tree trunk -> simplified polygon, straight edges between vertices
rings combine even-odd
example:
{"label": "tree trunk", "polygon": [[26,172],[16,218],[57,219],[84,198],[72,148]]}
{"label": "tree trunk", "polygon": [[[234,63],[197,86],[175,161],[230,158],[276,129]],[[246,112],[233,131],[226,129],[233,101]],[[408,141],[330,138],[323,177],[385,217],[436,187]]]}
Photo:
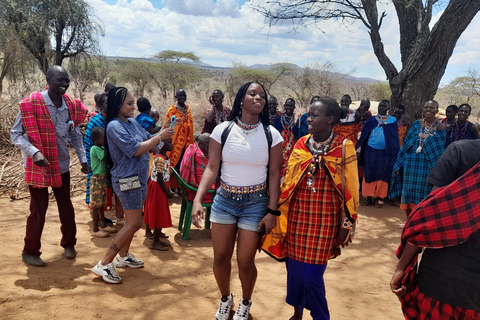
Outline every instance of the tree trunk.
{"label": "tree trunk", "polygon": [[[400,104],[405,105],[406,109],[405,120],[410,123],[421,117],[422,109],[426,101],[432,100],[436,93],[442,77],[459,38],[471,21],[480,10],[480,1],[476,0],[451,0],[441,17],[430,32],[426,31],[418,35],[413,46],[401,48],[402,52],[408,52],[408,56],[402,53],[403,66],[402,70],[396,75],[389,78],[390,86],[392,90],[392,94],[391,101],[393,106]],[[407,46],[408,44],[404,42],[403,45]]]}

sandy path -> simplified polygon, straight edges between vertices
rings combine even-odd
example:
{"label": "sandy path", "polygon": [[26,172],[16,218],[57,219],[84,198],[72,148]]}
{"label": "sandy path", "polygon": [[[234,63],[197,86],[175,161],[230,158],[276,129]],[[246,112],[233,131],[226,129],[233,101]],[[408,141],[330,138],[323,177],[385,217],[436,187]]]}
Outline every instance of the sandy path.
{"label": "sandy path", "polygon": [[[102,256],[111,239],[90,239],[89,213],[83,202],[83,196],[77,196],[72,199],[76,208],[78,233],[77,258],[72,261],[61,257],[59,222],[56,205],[53,200],[48,212],[42,240],[42,258],[48,263],[46,268],[27,267],[21,260],[26,218],[28,214],[28,202],[23,200],[12,202],[4,196],[0,200],[0,236],[4,244],[0,277],[0,319],[7,319],[156,319],[213,319],[217,306],[218,294],[212,271],[212,253],[209,230],[192,230],[189,241],[183,241],[177,229],[179,209],[179,200],[171,205],[174,227],[164,231],[169,235],[173,249],[167,252],[153,252],[146,246],[151,242],[144,237],[144,230],[139,231],[134,238],[131,251],[145,261],[145,269],[119,269],[124,282],[119,285],[108,285],[92,274],[91,269]],[[360,220],[354,245],[344,250],[342,255],[329,263],[326,273],[327,296],[332,319],[366,319],[370,320],[403,319],[398,301],[390,291],[388,284],[396,262],[394,251],[398,244],[401,231],[398,225],[403,220],[403,212],[396,207],[386,206],[381,209],[370,207],[361,207],[359,213]],[[258,278],[251,311],[251,319],[289,319],[292,314],[291,307],[285,304],[286,271],[284,266],[262,253],[257,255]],[[237,270],[234,264],[232,279],[232,289],[237,301],[241,294]],[[303,319],[311,319],[307,312]]]}

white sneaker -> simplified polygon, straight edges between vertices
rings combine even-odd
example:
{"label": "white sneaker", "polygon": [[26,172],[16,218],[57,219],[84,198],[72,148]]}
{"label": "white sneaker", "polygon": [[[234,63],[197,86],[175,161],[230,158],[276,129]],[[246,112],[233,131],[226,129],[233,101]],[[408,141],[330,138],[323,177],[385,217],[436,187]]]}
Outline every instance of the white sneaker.
{"label": "white sneaker", "polygon": [[116,272],[116,269],[112,262],[104,266],[101,263],[101,261],[99,261],[96,266],[92,269],[93,273],[100,277],[102,277],[105,282],[114,284],[121,283],[122,279],[120,278]]}
{"label": "white sneaker", "polygon": [[142,267],[145,263],[143,261],[136,258],[133,254],[127,253],[127,257],[121,258],[118,253],[115,258],[113,264],[114,262],[115,267],[123,267],[138,268]]}
{"label": "white sneaker", "polygon": [[225,302],[221,300],[219,308],[216,314],[216,319],[219,320],[228,320],[230,315],[230,311],[234,304],[233,295],[231,292],[230,294]]}
{"label": "white sneaker", "polygon": [[251,307],[252,303],[252,301],[250,300],[246,301],[248,302],[248,304],[244,304],[245,300],[242,298],[239,303],[238,308],[233,318],[233,320],[247,320],[249,316],[249,311]]}

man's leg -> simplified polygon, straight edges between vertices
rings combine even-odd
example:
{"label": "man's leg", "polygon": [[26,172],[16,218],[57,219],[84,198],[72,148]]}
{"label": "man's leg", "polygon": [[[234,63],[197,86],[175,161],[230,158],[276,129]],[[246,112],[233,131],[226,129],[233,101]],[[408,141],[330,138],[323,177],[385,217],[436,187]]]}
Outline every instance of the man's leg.
{"label": "man's leg", "polygon": [[45,217],[48,206],[48,188],[35,188],[29,185],[30,196],[31,194],[30,209],[30,216],[27,218],[25,242],[23,253],[27,255],[40,256],[41,254],[40,250],[41,246],[41,237],[45,221]]}
{"label": "man's leg", "polygon": [[62,182],[62,186],[58,188],[53,188],[53,190],[57,203],[58,210],[61,223],[61,230],[62,234],[61,245],[64,248],[71,248],[75,246],[76,242],[76,228],[74,207],[73,207],[70,196],[70,172],[67,172],[61,175]]}

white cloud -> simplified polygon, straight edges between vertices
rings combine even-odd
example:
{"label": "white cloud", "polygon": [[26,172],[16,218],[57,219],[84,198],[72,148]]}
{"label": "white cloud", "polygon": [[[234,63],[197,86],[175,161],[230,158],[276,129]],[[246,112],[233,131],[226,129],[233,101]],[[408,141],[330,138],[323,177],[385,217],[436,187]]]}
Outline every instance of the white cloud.
{"label": "white cloud", "polygon": [[229,16],[235,18],[239,16],[239,9],[238,5],[235,0],[217,0],[216,5],[216,7],[213,12],[214,16]]}
{"label": "white cloud", "polygon": [[213,9],[214,11],[215,6],[212,0],[167,0],[165,4],[166,8],[174,12],[185,15],[202,16],[207,16],[212,15]]}
{"label": "white cloud", "polygon": [[153,5],[150,1],[146,0],[132,0],[131,3],[132,8],[137,10],[151,12],[151,11],[155,11],[155,9]]}

